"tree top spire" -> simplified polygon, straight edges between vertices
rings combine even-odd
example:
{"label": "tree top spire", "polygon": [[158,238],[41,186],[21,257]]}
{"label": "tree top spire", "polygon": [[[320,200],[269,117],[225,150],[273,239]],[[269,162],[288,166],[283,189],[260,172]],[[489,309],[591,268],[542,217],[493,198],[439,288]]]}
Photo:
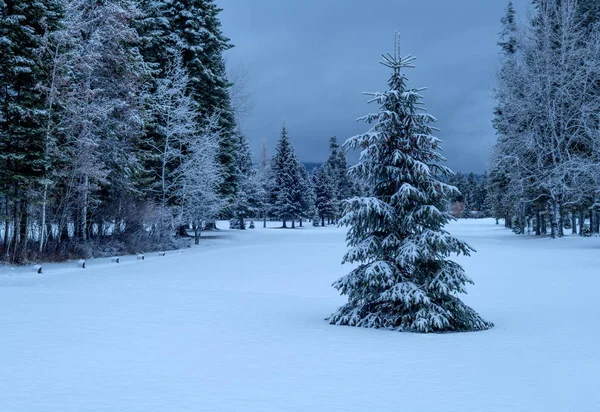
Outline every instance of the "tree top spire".
{"label": "tree top spire", "polygon": [[409,54],[404,57],[401,56],[400,43],[400,34],[397,32],[395,32],[394,37],[394,49],[393,53],[386,53],[382,54],[383,59],[380,63],[385,66],[393,69],[395,73],[399,73],[402,68],[412,68],[416,67],[411,63],[417,58]]}

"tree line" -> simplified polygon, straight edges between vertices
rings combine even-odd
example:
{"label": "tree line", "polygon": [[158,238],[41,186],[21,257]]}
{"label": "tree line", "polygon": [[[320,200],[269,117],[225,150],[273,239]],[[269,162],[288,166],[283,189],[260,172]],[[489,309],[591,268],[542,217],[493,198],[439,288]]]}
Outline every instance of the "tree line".
{"label": "tree line", "polygon": [[62,259],[182,246],[178,239],[193,236],[198,243],[201,230],[218,218],[231,220],[233,228],[246,228],[248,218],[271,216],[292,224],[309,218],[324,224],[338,220],[341,200],[353,193],[346,172],[346,159],[333,139],[331,158],[311,175],[297,160],[284,128],[274,159],[269,159],[265,145],[256,164],[238,120],[248,108],[242,84],[230,82],[222,53],[234,46],[221,30],[218,8],[212,0],[107,0],[98,2],[83,0],[7,0],[0,3],[0,203],[0,259],[16,263],[36,259]]}
{"label": "tree line", "polygon": [[330,155],[324,163],[309,172],[296,156],[287,128],[283,126],[274,154],[269,160],[266,144],[262,144],[257,170],[251,173],[256,183],[250,183],[244,193],[245,209],[235,215],[230,223],[230,228],[243,229],[247,227],[247,218],[262,216],[264,228],[268,219],[276,219],[282,221],[283,228],[301,226],[305,220],[312,221],[313,226],[324,226],[337,222],[342,212],[343,201],[364,191],[360,183],[349,177],[345,151],[340,150],[336,136],[329,139]]}
{"label": "tree line", "polygon": [[514,7],[510,3],[502,22],[502,31],[499,45],[501,49],[501,62],[495,94],[496,102],[494,124],[497,134],[497,140],[492,153],[488,187],[488,202],[494,217],[505,219],[505,224],[517,233],[534,230],[537,235],[563,236],[565,228],[571,228],[572,232],[584,235],[591,231],[598,233],[600,228],[598,193],[600,174],[600,3],[595,0],[534,0],[532,17],[521,23],[517,21]]}
{"label": "tree line", "polygon": [[207,219],[239,213],[243,203],[240,192],[250,178],[248,143],[237,122],[239,97],[227,76],[223,53],[233,46],[222,32],[219,17],[220,9],[210,0],[185,0],[174,2],[163,0],[5,0],[0,3],[0,193],[0,259],[17,262],[40,258],[62,258],[88,256],[99,250],[110,253],[176,246],[171,233],[177,229],[182,234],[188,226],[198,231]]}

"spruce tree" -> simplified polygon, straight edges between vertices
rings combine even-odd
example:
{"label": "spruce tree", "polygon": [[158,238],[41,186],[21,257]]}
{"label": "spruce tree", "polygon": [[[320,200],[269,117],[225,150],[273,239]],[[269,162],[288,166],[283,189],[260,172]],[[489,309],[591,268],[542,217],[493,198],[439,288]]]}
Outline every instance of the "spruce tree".
{"label": "spruce tree", "polygon": [[404,68],[413,67],[413,56],[401,57],[397,46],[394,54],[384,54],[382,63],[393,71],[388,83],[390,89],[383,93],[372,93],[371,101],[379,105],[379,112],[365,116],[362,120],[373,125],[369,132],[349,139],[345,144],[351,149],[362,150],[359,163],[350,169],[353,175],[368,182],[373,188],[373,196],[353,198],[345,203],[344,215],[339,225],[349,226],[347,237],[349,249],[342,262],[358,263],[358,267],[334,283],[334,287],[348,297],[348,302],[328,319],[331,324],[392,329],[398,331],[431,332],[483,330],[493,326],[460,300],[458,294],[466,292],[465,285],[472,282],[459,264],[447,259],[451,255],[458,254],[469,255],[473,250],[469,245],[451,236],[444,228],[451,219],[450,215],[442,211],[449,196],[456,192],[456,188],[443,183],[437,178],[452,172],[438,163],[444,160],[440,152],[440,141],[432,135],[434,118],[425,112],[419,95],[420,89],[408,89]]}
{"label": "spruce tree", "polygon": [[50,84],[51,71],[42,49],[44,38],[59,28],[62,11],[61,2],[57,0],[2,0],[0,4],[0,193],[4,194],[7,207],[11,209],[11,219],[17,227],[13,231],[13,239],[14,251],[19,242],[26,243],[31,191],[37,189],[52,160],[46,153],[46,127],[49,117],[47,96],[45,90]]}
{"label": "spruce tree", "polygon": [[316,170],[314,183],[315,187],[316,203],[317,214],[321,219],[321,227],[334,221],[339,211],[339,207],[336,174],[330,163],[327,162]]}
{"label": "spruce tree", "polygon": [[300,204],[298,217],[300,226],[301,228],[303,219],[309,219],[314,218],[316,197],[313,189],[310,177],[303,163],[298,163],[298,168],[299,196],[298,200]]}
{"label": "spruce tree", "polygon": [[236,154],[237,142],[235,118],[230,99],[229,89],[231,85],[227,77],[223,53],[233,47],[229,39],[222,33],[219,14],[222,10],[215,4],[214,0],[183,0],[170,2],[165,0],[143,0],[142,5],[147,15],[137,26],[144,40],[143,52],[145,58],[155,70],[158,77],[164,76],[167,67],[165,63],[176,50],[181,50],[183,61],[190,79],[189,90],[198,107],[198,124],[205,126],[206,119],[218,114],[221,133],[219,145],[219,161],[221,167],[220,195],[229,202],[230,207],[236,193],[237,175]]}
{"label": "spruce tree", "polygon": [[263,197],[264,197],[258,174],[253,165],[251,152],[246,138],[244,134],[241,130],[237,129],[234,134],[237,138],[236,151],[236,192],[228,203],[230,204],[230,211],[228,214],[232,216],[230,223],[230,228],[237,229],[246,229],[245,219],[260,211],[262,208]]}
{"label": "spruce tree", "polygon": [[270,212],[275,217],[283,220],[283,228],[287,228],[287,221],[292,220],[292,227],[295,227],[294,219],[301,215],[300,192],[300,181],[298,171],[298,162],[295,155],[293,147],[288,136],[287,129],[283,125],[280,138],[276,148],[276,152],[272,159],[271,166],[270,200],[271,208]]}

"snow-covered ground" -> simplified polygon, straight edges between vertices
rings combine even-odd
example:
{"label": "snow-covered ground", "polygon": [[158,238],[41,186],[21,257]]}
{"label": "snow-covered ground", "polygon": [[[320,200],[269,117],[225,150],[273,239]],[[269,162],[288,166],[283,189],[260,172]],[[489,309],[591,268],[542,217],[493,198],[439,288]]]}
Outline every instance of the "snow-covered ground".
{"label": "snow-covered ground", "polygon": [[464,300],[497,326],[491,331],[459,334],[423,335],[327,325],[324,319],[346,300],[329,285],[350,269],[339,264],[345,249],[343,229],[307,227],[299,230],[259,229],[240,232],[225,230],[213,234],[198,247],[160,257],[153,253],[141,262],[130,256],[117,265],[109,260],[90,261],[85,271],[74,264],[45,265],[43,276],[24,269],[0,268],[0,411],[12,412],[247,411],[362,411],[492,412],[497,411],[600,411],[600,238],[569,237],[557,240],[517,236],[487,220],[453,222],[450,230],[479,250],[472,258],[459,259],[476,283]]}

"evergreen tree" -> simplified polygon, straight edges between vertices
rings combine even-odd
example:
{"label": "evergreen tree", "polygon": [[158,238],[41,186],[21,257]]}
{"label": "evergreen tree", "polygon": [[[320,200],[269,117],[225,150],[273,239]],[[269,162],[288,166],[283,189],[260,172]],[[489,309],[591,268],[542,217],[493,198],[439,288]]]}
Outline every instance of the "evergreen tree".
{"label": "evergreen tree", "polygon": [[273,216],[282,220],[284,228],[288,227],[286,221],[292,220],[292,227],[296,227],[294,219],[301,215],[300,192],[300,181],[298,171],[298,162],[295,155],[293,147],[288,136],[287,129],[283,126],[280,139],[276,148],[276,152],[272,159],[271,166],[270,202],[271,206],[270,212]]}
{"label": "evergreen tree", "polygon": [[485,201],[487,196],[488,178],[488,174],[485,170],[477,186],[476,190],[475,201],[476,207],[478,212],[480,212],[480,217],[490,217],[489,211],[486,206],[486,202]]}
{"label": "evergreen tree", "polygon": [[158,77],[164,76],[166,71],[165,58],[181,48],[184,65],[188,72],[190,80],[189,88],[191,95],[197,104],[199,114],[197,120],[199,124],[215,114],[219,115],[219,123],[221,139],[219,145],[219,162],[221,166],[221,175],[220,193],[222,197],[230,202],[235,198],[237,180],[237,167],[236,152],[237,146],[236,123],[229,93],[230,83],[227,77],[223,53],[232,47],[229,39],[223,35],[218,15],[222,10],[211,0],[183,0],[177,1],[155,0],[146,0],[141,3],[148,14],[138,26],[144,40],[144,56],[156,71]]}
{"label": "evergreen tree", "polygon": [[335,185],[337,188],[337,197],[339,203],[353,195],[353,187],[352,182],[348,175],[348,169],[345,152],[344,150],[339,150],[339,147],[336,136],[330,137],[330,155],[327,161],[335,180]]}
{"label": "evergreen tree", "polygon": [[493,326],[461,301],[457,295],[466,292],[465,285],[472,282],[458,264],[447,259],[452,254],[469,255],[472,250],[467,244],[452,237],[444,228],[452,217],[441,210],[447,199],[456,189],[437,180],[436,176],[447,175],[452,172],[438,163],[444,160],[440,153],[440,141],[431,134],[435,129],[430,125],[435,119],[423,110],[419,90],[406,88],[407,79],[401,69],[412,67],[413,56],[400,58],[397,47],[394,54],[385,54],[383,64],[393,71],[388,83],[390,89],[383,93],[373,93],[371,101],[380,105],[379,112],[365,116],[363,120],[374,125],[369,132],[349,139],[347,143],[349,148],[362,150],[359,163],[350,170],[354,175],[373,185],[372,197],[353,198],[345,204],[345,212],[340,224],[350,226],[347,236],[349,248],[343,262],[359,263],[358,267],[334,283],[334,287],[347,296],[350,301],[329,318],[331,324],[392,329],[402,331],[427,332],[484,330]]}
{"label": "evergreen tree", "polygon": [[232,47],[229,39],[223,35],[218,15],[222,10],[211,0],[184,0],[171,3],[168,18],[171,24],[171,30],[183,49],[183,58],[190,75],[190,88],[193,96],[197,102],[201,116],[218,114],[220,119],[221,139],[219,146],[219,161],[223,175],[219,193],[225,198],[234,195],[236,190],[236,138],[234,131],[236,126],[228,89],[230,85],[226,75],[226,71],[223,53]]}
{"label": "evergreen tree", "polygon": [[[46,144],[48,117],[48,97],[44,90],[51,84],[49,64],[43,51],[44,36],[50,35],[59,28],[62,11],[61,2],[57,0],[37,0],[33,1],[15,0],[2,0],[0,5],[0,194],[4,195],[7,208],[15,225],[12,241],[15,252],[18,244],[23,244],[23,251],[26,246],[29,211],[32,190],[38,189],[45,172],[49,169],[51,160],[46,150]],[[8,226],[4,236],[8,236]],[[9,243],[5,240],[5,247]]]}
{"label": "evergreen tree", "polygon": [[315,203],[317,214],[321,220],[321,226],[324,226],[334,220],[338,213],[338,201],[337,188],[335,174],[329,163],[325,163],[315,171],[313,181],[315,196],[316,198]]}
{"label": "evergreen tree", "polygon": [[315,208],[316,198],[311,181],[311,179],[306,168],[302,163],[298,163],[299,192],[299,201],[300,205],[299,224],[302,228],[302,219],[310,219],[314,217],[315,213]]}

